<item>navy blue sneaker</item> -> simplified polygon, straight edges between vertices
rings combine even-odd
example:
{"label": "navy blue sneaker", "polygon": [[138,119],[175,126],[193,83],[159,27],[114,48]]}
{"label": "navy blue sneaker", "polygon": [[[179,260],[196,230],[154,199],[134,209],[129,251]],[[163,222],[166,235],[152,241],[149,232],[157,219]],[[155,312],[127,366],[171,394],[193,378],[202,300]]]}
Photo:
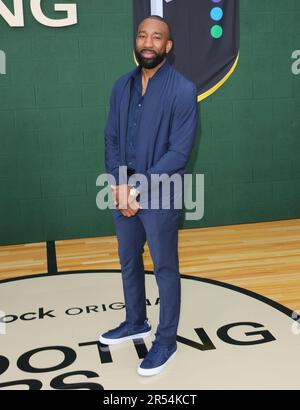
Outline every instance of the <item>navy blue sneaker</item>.
{"label": "navy blue sneaker", "polygon": [[154,341],[151,348],[146,356],[138,368],[138,374],[144,376],[150,376],[158,374],[165,368],[168,362],[173,359],[177,351],[177,344],[170,346],[162,346],[158,341]]}
{"label": "navy blue sneaker", "polygon": [[108,331],[99,336],[99,341],[104,344],[111,345],[121,343],[128,340],[137,339],[147,337],[151,335],[151,326],[148,320],[144,320],[146,321],[141,325],[136,325],[132,326],[126,321],[122,322],[118,327]]}

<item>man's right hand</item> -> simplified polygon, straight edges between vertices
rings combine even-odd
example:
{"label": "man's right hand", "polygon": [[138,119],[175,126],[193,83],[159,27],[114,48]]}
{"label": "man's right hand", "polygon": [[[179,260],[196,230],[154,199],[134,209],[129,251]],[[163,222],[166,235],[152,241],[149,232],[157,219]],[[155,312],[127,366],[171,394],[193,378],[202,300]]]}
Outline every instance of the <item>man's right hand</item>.
{"label": "man's right hand", "polygon": [[111,186],[113,191],[113,197],[115,202],[116,208],[117,209],[121,212],[123,216],[130,217],[134,216],[139,210],[141,208],[140,204],[136,201],[136,198],[131,195],[130,194],[130,189],[128,185],[120,185],[116,186]]}

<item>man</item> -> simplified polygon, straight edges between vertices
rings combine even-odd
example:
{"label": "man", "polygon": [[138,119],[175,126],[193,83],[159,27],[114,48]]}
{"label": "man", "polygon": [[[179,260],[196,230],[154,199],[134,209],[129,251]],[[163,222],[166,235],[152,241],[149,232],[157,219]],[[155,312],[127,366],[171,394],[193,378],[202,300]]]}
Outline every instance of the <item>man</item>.
{"label": "man", "polygon": [[[137,185],[136,174],[142,174],[148,181],[154,174],[171,176],[178,174],[182,180],[195,138],[197,123],[197,90],[195,84],[189,81],[170,64],[167,57],[173,46],[170,28],[167,22],[159,16],[150,16],[142,21],[138,27],[135,49],[135,53],[139,66],[127,74],[118,79],[113,88],[110,100],[110,110],[105,129],[105,160],[107,173],[116,181],[112,186],[116,208],[112,211],[118,242],[118,248],[121,267],[126,313],[126,320],[117,327],[101,335],[100,342],[109,345],[129,340],[150,336],[151,330],[146,311],[145,278],[143,259],[144,245],[147,240],[154,266],[154,271],[159,292],[160,304],[159,324],[150,350],[138,368],[138,374],[148,376],[160,373],[177,351],[176,337],[180,311],[180,278],[178,256],[178,224],[181,210],[175,207],[176,192],[170,192],[170,209],[163,209],[159,202],[159,207],[153,208],[149,207],[149,200],[155,189],[141,184]],[[127,166],[126,182],[121,181],[120,167]],[[149,193],[148,199],[142,202],[143,193]]]}

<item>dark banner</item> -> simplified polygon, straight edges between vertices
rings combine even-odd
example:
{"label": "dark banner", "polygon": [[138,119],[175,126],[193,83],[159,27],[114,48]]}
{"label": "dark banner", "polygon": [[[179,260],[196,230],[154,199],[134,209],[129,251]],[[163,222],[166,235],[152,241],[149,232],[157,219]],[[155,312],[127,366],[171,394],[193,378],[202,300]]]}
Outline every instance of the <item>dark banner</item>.
{"label": "dark banner", "polygon": [[139,22],[149,15],[159,15],[165,18],[170,23],[174,45],[169,57],[169,62],[184,75],[196,84],[198,88],[198,102],[210,95],[220,87],[229,77],[237,65],[239,53],[239,0],[134,0],[134,38],[135,38]]}

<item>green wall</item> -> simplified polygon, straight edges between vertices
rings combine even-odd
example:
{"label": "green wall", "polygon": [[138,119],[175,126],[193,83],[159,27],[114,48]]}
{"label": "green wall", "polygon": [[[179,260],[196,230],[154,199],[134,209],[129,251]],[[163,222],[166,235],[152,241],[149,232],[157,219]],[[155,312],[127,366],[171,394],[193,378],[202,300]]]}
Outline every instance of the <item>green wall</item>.
{"label": "green wall", "polygon": [[[117,78],[135,67],[132,57],[132,0],[74,0],[78,5],[78,25],[59,29],[42,26],[33,19],[27,1],[24,2],[26,24],[24,28],[10,28],[0,17],[0,49],[7,53],[7,74],[0,77],[0,245],[109,235],[114,234],[111,211],[98,211],[95,200],[98,189],[95,184],[97,176],[104,171],[103,130],[108,110],[108,101],[112,85]],[[205,174],[205,214],[201,221],[182,221],[182,227],[196,227],[265,221],[300,217],[300,76],[294,76],[291,71],[291,53],[300,48],[300,2],[296,0],[241,0],[241,53],[238,67],[226,84],[210,98],[199,104],[199,125],[196,142],[189,165],[189,171]],[[66,1],[43,1],[45,14],[54,17],[53,4]]]}

